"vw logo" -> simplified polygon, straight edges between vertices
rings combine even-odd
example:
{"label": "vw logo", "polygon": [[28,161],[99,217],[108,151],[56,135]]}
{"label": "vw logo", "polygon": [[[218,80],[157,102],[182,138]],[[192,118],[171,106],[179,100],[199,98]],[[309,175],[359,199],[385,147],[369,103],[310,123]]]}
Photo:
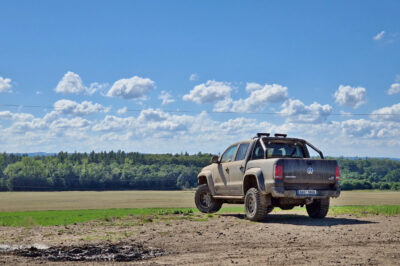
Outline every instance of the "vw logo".
{"label": "vw logo", "polygon": [[312,173],[313,175],[313,168],[312,167],[308,167],[307,170],[307,174],[311,175]]}

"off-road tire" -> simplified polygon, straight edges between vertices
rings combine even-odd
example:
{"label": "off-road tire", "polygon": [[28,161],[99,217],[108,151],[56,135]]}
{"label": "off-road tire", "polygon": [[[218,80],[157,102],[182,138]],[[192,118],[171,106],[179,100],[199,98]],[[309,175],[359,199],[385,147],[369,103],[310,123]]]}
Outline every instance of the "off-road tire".
{"label": "off-road tire", "polygon": [[309,217],[313,218],[318,219],[324,218],[327,214],[329,210],[329,206],[330,200],[329,198],[325,198],[321,199],[314,199],[314,201],[310,204],[306,205],[306,209],[309,216]]}
{"label": "off-road tire", "polygon": [[265,218],[265,217],[267,213],[267,201],[265,196],[261,194],[259,190],[256,188],[250,188],[246,193],[244,205],[245,205],[246,218],[252,221],[259,221]]}
{"label": "off-road tire", "polygon": [[205,184],[198,186],[198,187],[195,194],[195,203],[200,212],[205,213],[214,213],[218,211],[221,207],[223,203],[221,200],[213,198],[207,184]]}

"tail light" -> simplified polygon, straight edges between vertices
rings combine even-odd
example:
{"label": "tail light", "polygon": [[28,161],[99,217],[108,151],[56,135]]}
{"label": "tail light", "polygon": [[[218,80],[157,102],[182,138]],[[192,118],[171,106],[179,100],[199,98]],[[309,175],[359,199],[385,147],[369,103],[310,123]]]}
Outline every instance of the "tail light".
{"label": "tail light", "polygon": [[283,166],[281,165],[275,165],[274,174],[274,179],[277,180],[283,180]]}
{"label": "tail light", "polygon": [[335,180],[338,181],[340,180],[340,169],[338,165],[336,165],[335,170]]}

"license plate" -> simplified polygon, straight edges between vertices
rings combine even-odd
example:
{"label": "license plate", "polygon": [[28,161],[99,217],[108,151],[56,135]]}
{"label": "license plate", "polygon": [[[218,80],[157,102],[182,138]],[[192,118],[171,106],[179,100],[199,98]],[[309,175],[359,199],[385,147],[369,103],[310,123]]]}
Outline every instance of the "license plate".
{"label": "license plate", "polygon": [[297,190],[297,195],[306,196],[313,195],[317,195],[317,190]]}

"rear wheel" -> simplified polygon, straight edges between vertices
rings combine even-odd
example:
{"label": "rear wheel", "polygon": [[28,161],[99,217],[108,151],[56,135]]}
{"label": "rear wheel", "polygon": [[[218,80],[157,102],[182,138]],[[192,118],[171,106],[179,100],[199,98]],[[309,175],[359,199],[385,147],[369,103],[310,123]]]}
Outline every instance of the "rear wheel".
{"label": "rear wheel", "polygon": [[306,204],[306,209],[309,216],[309,217],[319,219],[324,218],[327,214],[329,210],[329,206],[330,200],[329,198],[324,198],[322,199],[314,199],[312,203],[307,205]]}
{"label": "rear wheel", "polygon": [[213,213],[219,211],[223,203],[221,200],[215,199],[212,196],[209,189],[207,184],[202,184],[204,185],[200,185],[196,191],[195,196],[195,202],[196,206],[199,210],[200,211],[204,213]]}
{"label": "rear wheel", "polygon": [[259,221],[263,219],[266,215],[267,213],[267,201],[265,196],[261,194],[257,188],[250,188],[247,192],[245,198],[245,210],[247,219],[251,220],[252,221]]}

